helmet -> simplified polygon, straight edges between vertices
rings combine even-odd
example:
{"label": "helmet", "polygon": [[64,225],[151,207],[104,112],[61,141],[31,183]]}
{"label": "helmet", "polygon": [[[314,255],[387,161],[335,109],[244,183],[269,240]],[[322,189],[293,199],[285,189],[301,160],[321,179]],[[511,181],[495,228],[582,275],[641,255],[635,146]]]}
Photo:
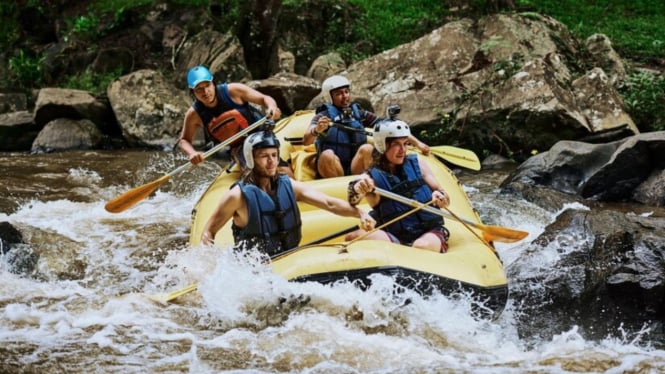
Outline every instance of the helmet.
{"label": "helmet", "polygon": [[187,82],[190,89],[194,89],[196,86],[198,84],[205,81],[213,81],[213,76],[207,68],[203,66],[197,66],[190,69],[187,74]]}
{"label": "helmet", "polygon": [[338,75],[334,75],[326,79],[322,84],[322,92],[324,95],[330,95],[331,91],[344,87],[350,87],[350,83],[346,77]]}
{"label": "helmet", "polygon": [[375,125],[373,134],[374,144],[378,152],[382,154],[386,152],[386,140],[389,138],[407,137],[411,135],[409,125],[400,120],[395,120],[385,119]]}
{"label": "helmet", "polygon": [[254,166],[253,150],[267,148],[278,148],[279,150],[280,145],[279,141],[272,131],[260,131],[249,135],[244,142],[243,149],[243,153],[246,161],[246,165],[251,170]]}

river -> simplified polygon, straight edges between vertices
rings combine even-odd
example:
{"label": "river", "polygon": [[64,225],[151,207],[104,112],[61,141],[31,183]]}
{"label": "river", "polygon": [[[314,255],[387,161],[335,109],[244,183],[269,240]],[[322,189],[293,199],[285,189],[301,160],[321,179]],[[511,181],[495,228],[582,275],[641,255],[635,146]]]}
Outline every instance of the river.
{"label": "river", "polygon": [[[562,330],[552,338],[525,337],[518,334],[517,316],[523,311],[513,299],[497,320],[476,320],[470,316],[471,301],[404,294],[409,302],[392,297],[392,280],[377,278],[365,293],[347,284],[328,286],[312,283],[290,283],[273,274],[253,256],[235,256],[227,250],[187,246],[191,207],[222,167],[214,161],[172,177],[155,195],[119,215],[106,212],[103,204],[123,192],[156,179],[185,162],[178,153],[153,151],[84,151],[42,155],[0,153],[0,222],[7,221],[31,235],[31,244],[57,251],[60,245],[77,248],[76,255],[62,258],[64,262],[77,261],[83,270],[80,277],[62,277],[45,263],[38,263],[39,278],[15,273],[7,255],[0,257],[0,373],[142,373],[149,372],[172,373],[273,373],[658,373],[665,372],[665,352],[651,345],[648,334],[618,334],[599,340],[588,340],[575,328]],[[529,237],[518,243],[496,245],[508,270],[556,215],[524,201],[498,194],[498,186],[507,171],[487,171],[476,174],[460,173],[459,178],[485,223],[529,231]],[[197,281],[200,289],[166,305],[153,302],[145,296],[178,289]],[[530,264],[511,273],[530,277],[530,273],[543,270],[536,264]]]}

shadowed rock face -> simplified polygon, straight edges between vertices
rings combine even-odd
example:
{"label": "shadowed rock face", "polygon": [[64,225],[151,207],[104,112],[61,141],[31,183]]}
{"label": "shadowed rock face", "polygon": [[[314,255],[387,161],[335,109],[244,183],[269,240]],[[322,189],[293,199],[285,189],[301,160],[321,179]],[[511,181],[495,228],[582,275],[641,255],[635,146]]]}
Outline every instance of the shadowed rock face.
{"label": "shadowed rock face", "polygon": [[[614,211],[593,209],[593,211],[567,210],[560,215],[533,244],[532,250],[520,258],[511,269],[532,269],[534,275],[530,278],[509,273],[509,278],[521,280],[511,284],[511,297],[520,300],[525,309],[522,317],[530,319],[523,334],[536,334],[543,337],[551,336],[550,326],[580,326],[584,334],[598,338],[616,335],[622,325],[633,332],[649,326],[656,337],[663,336],[665,319],[665,217],[645,217]],[[551,243],[561,252],[561,256],[553,262],[539,258]],[[544,267],[537,271],[530,264],[545,263]]]}
{"label": "shadowed rock face", "polygon": [[502,188],[509,188],[512,183],[518,182],[551,188],[566,193],[578,195],[582,198],[601,201],[631,201],[638,202],[649,201],[655,206],[663,206],[664,199],[662,189],[660,195],[653,189],[664,184],[663,175],[664,164],[662,155],[665,150],[665,131],[637,135],[611,143],[597,145],[579,142],[559,142],[547,152],[536,155],[519,166],[502,184]]}

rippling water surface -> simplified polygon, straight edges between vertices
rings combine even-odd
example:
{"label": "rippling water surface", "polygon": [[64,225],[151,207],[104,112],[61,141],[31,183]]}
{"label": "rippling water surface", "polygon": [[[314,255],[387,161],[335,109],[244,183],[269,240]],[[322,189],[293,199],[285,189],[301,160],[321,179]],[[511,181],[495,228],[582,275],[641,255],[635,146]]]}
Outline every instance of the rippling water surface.
{"label": "rippling water surface", "polygon": [[[580,373],[665,373],[665,352],[650,346],[648,331],[595,341],[585,340],[576,328],[563,330],[551,339],[521,338],[518,333],[520,306],[511,299],[505,312],[495,321],[470,318],[471,301],[434,297],[426,299],[407,293],[394,298],[391,279],[377,276],[370,290],[362,292],[345,283],[330,287],[312,283],[290,283],[271,273],[252,252],[236,256],[225,250],[187,246],[191,207],[221,167],[212,161],[173,177],[153,196],[121,214],[106,213],[104,203],[128,190],[156,179],[185,162],[178,154],[161,152],[114,152],[78,152],[46,155],[0,154],[0,222],[8,221],[21,230],[28,245],[19,249],[50,251],[58,261],[38,261],[34,275],[15,274],[15,263],[5,254],[0,259],[0,372],[123,372],[191,372],[195,373],[244,372],[345,373]],[[486,223],[530,231],[530,237],[519,243],[496,246],[507,269],[554,218],[557,212],[548,212],[523,201],[497,194],[497,186],[507,173],[490,171],[479,174],[460,174],[461,182]],[[199,289],[166,306],[152,301],[145,296],[175,290],[200,281]],[[543,264],[511,272],[527,276]]]}

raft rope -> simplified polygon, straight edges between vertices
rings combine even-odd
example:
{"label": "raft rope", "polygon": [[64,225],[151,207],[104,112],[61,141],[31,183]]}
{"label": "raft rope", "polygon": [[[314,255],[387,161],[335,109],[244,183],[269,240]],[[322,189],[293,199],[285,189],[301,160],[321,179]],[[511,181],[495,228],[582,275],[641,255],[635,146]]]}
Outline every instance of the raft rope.
{"label": "raft rope", "polygon": [[344,244],[342,248],[345,249],[349,245],[357,241],[361,240],[377,231],[382,229],[387,226],[416,212],[428,206],[433,203],[436,199],[432,199],[431,201],[426,204],[421,204],[413,209],[410,210],[396,217],[389,221],[384,223],[377,227],[371,230],[366,232],[359,236]]}

